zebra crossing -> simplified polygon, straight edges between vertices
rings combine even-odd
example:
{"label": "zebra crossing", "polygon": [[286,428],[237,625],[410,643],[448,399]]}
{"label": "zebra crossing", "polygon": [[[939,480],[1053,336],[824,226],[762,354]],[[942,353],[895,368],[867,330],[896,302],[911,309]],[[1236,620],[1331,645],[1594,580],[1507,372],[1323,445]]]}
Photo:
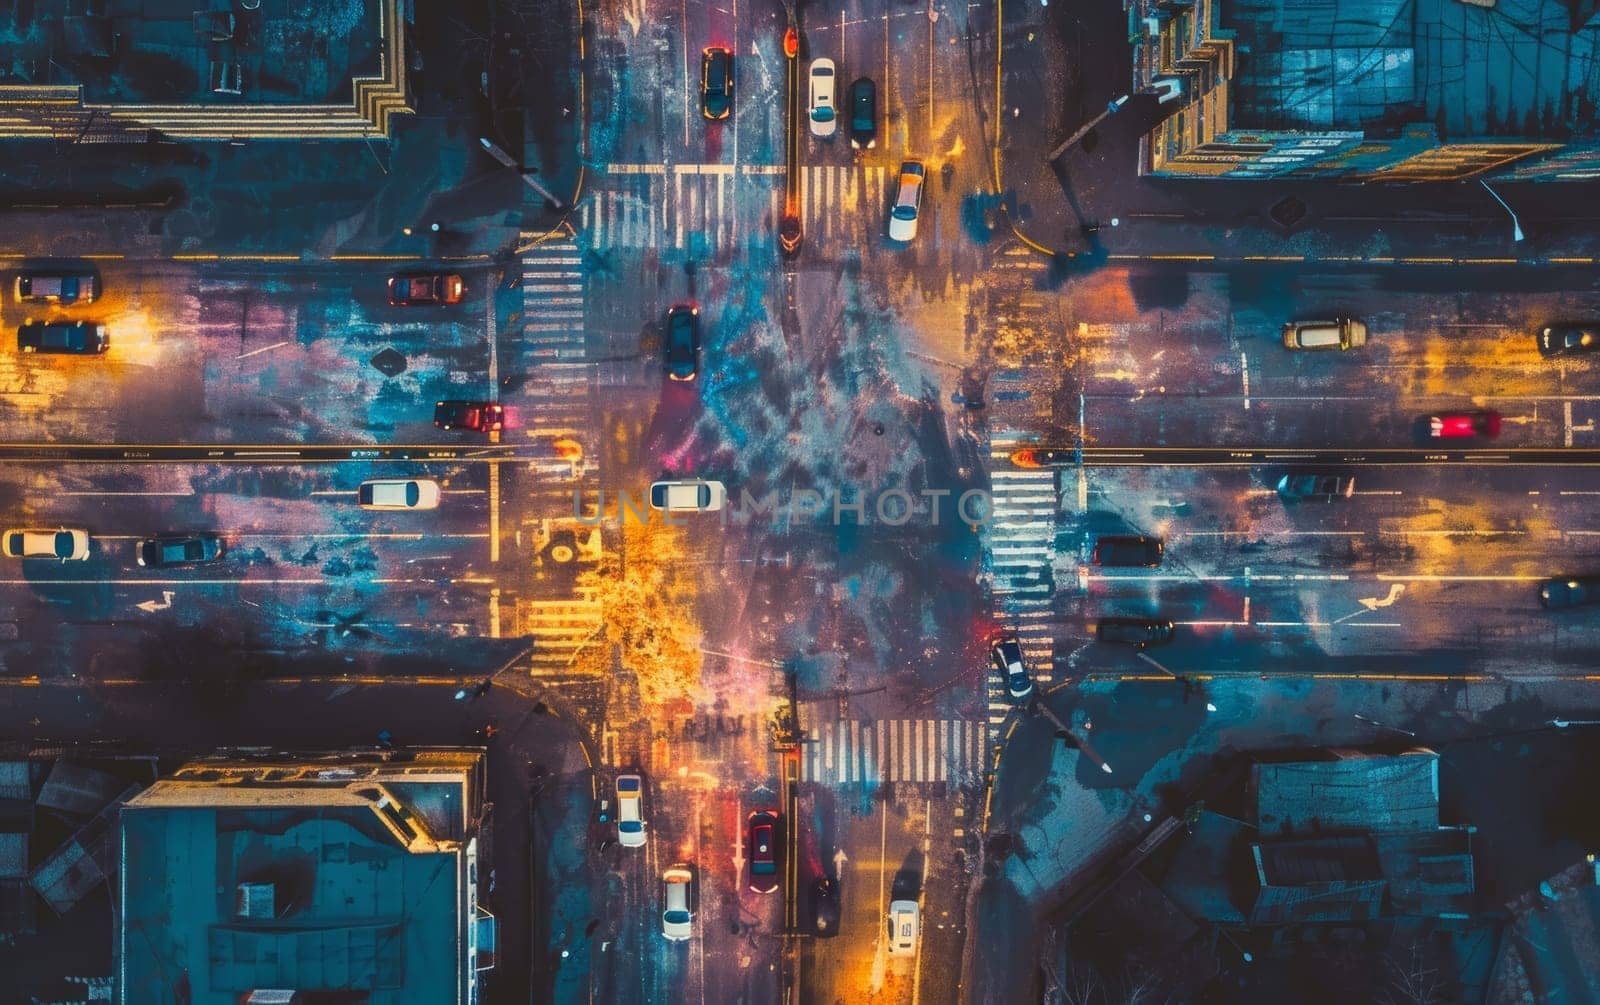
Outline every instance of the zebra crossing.
{"label": "zebra crossing", "polygon": [[521,600],[516,607],[517,634],[532,637],[533,643],[529,669],[532,676],[562,675],[570,672],[574,659],[583,646],[599,633],[603,625],[603,604],[591,594],[581,591],[578,596],[560,600]]}
{"label": "zebra crossing", "polygon": [[[667,168],[651,165],[612,165],[579,209],[582,240],[594,248],[670,249],[697,254],[712,254],[752,243],[769,244],[783,211],[784,181],[781,168],[759,165],[700,164]],[[889,168],[879,165],[813,165],[802,168],[799,193],[803,227],[808,238],[825,240],[860,236],[866,227],[881,227],[886,205]],[[750,208],[765,205],[765,216],[753,219]]]}
{"label": "zebra crossing", "polygon": [[992,519],[982,534],[989,566],[994,578],[993,594],[1002,597],[1049,597],[1054,590],[1050,572],[1058,504],[1055,473],[1052,469],[1010,470],[1001,468],[991,472]]}
{"label": "zebra crossing", "polygon": [[541,243],[525,252],[522,261],[523,302],[521,331],[526,353],[535,361],[561,363],[584,362],[587,358],[585,333],[586,307],[585,286],[581,252],[574,241]]}
{"label": "zebra crossing", "polygon": [[984,769],[984,752],[989,739],[987,724],[960,719],[930,720],[829,720],[813,726],[801,754],[801,780],[827,784],[906,782],[967,784],[979,780]]}

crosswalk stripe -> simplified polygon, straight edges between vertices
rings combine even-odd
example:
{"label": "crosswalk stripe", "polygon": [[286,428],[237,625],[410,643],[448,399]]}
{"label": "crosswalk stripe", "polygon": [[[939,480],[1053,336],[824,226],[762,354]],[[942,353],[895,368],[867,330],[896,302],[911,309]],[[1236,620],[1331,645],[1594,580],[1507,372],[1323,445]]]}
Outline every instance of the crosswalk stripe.
{"label": "crosswalk stripe", "polygon": [[813,741],[807,745],[802,757],[802,779],[829,784],[900,782],[971,782],[981,771],[987,725],[958,719],[919,720],[825,721],[813,727]]}

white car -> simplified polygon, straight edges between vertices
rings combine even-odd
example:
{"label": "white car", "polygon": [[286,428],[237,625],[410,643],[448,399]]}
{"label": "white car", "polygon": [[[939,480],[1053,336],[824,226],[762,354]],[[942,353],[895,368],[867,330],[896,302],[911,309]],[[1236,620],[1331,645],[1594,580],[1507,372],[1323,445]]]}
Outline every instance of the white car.
{"label": "white car", "polygon": [[720,481],[700,480],[654,482],[650,488],[650,504],[653,509],[671,512],[712,512],[722,510],[726,497],[726,488]]}
{"label": "white car", "polygon": [[430,510],[438,507],[441,497],[441,489],[436,481],[429,479],[397,479],[393,480],[372,480],[361,483],[358,490],[358,501],[362,508],[372,510]]}
{"label": "white car", "polygon": [[86,530],[61,528],[53,530],[34,530],[12,529],[5,531],[1,550],[6,557],[19,558],[47,558],[65,561],[87,560],[89,556],[89,535]]}
{"label": "white car", "polygon": [[837,129],[837,111],[835,105],[835,65],[831,59],[820,58],[812,61],[809,74],[810,90],[809,116],[811,133],[815,136],[825,138],[833,136]]}
{"label": "white car", "polygon": [[664,908],[662,918],[663,936],[670,941],[686,941],[691,937],[693,913],[692,896],[693,874],[687,866],[680,863],[668,868],[662,875]]}
{"label": "white car", "polygon": [[905,161],[900,167],[896,200],[891,212],[888,227],[888,235],[891,240],[909,243],[916,235],[926,172],[925,166],[920,161]]}
{"label": "white car", "polygon": [[635,774],[619,775],[616,780],[618,840],[623,847],[642,847],[646,844],[645,824],[642,814],[642,778]]}
{"label": "white car", "polygon": [[888,926],[889,938],[888,951],[890,955],[905,956],[915,955],[920,924],[918,902],[907,900],[896,900],[889,905]]}

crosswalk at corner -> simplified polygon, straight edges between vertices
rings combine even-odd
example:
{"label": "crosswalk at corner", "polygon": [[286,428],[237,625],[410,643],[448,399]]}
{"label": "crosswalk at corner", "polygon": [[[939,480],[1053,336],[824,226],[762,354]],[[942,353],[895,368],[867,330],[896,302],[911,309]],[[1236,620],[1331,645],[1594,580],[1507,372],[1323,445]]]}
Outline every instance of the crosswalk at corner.
{"label": "crosswalk at corner", "polygon": [[[1056,472],[1051,469],[1010,469],[1007,457],[1024,443],[997,438],[991,441],[991,454],[999,466],[991,472],[992,520],[982,533],[986,562],[992,578],[992,592],[997,604],[996,615],[1007,629],[1015,631],[1037,687],[1045,687],[1054,682],[1054,583],[1051,571],[1059,499]],[[1014,706],[1003,676],[991,667],[986,684],[990,729],[998,729]]]}
{"label": "crosswalk at corner", "polygon": [[572,240],[542,242],[523,254],[521,287],[523,291],[522,325],[524,353],[532,362],[575,363],[587,361],[585,283],[581,252]]}
{"label": "crosswalk at corner", "polygon": [[917,720],[881,720],[832,719],[807,725],[808,739],[801,751],[801,780],[825,784],[881,784],[889,781],[963,785],[979,781],[985,768],[984,752],[990,741],[986,724],[959,719]]}
{"label": "crosswalk at corner", "polygon": [[531,676],[569,676],[576,673],[575,662],[578,653],[601,633],[604,624],[602,601],[581,588],[577,596],[554,600],[520,600],[515,607],[515,634],[531,637],[533,645],[528,668]]}

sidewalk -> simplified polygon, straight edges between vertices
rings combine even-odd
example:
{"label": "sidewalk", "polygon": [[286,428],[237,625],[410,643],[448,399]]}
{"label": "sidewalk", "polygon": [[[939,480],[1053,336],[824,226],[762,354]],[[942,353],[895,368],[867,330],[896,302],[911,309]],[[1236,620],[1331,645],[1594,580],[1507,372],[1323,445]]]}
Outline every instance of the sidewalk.
{"label": "sidewalk", "polygon": [[[1597,261],[1600,183],[1496,184],[1496,190],[1515,210],[1528,240],[1512,244],[1510,217],[1477,182],[1422,185],[1362,186],[1330,182],[1182,180],[1138,176],[1139,139],[1176,105],[1159,106],[1153,97],[1137,96],[1051,165],[1043,157],[1131,88],[1131,52],[1122,0],[1091,0],[1083,5],[996,0],[997,7],[973,12],[975,37],[988,41],[996,15],[1002,20],[999,185],[1012,227],[1034,250],[1082,258],[1085,269],[1109,261],[1178,259],[1248,261],[1266,258],[1350,263],[1443,265],[1533,263],[1587,265]],[[994,94],[979,93],[986,117],[993,114]],[[979,54],[980,65],[993,69],[992,53]],[[1085,236],[1080,227],[1099,224],[1098,232]]]}

